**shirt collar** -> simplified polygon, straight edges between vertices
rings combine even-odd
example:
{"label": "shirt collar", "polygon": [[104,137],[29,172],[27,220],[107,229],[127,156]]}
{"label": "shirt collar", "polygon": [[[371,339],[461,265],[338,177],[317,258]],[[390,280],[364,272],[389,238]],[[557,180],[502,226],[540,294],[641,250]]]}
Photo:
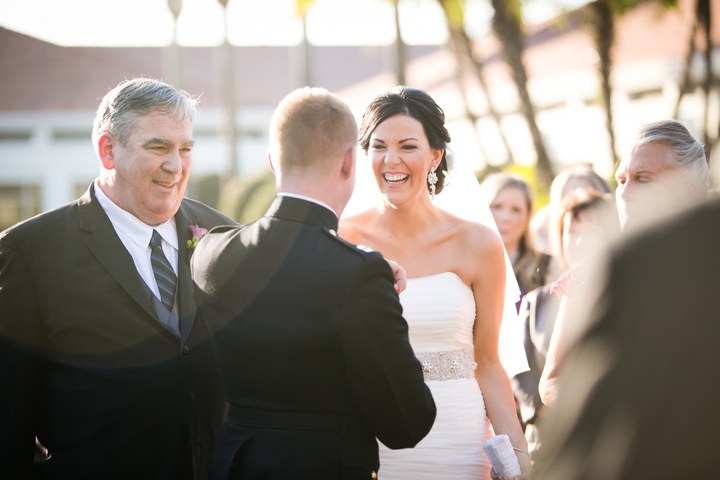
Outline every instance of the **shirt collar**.
{"label": "shirt collar", "polygon": [[94,188],[95,196],[115,228],[120,230],[142,249],[148,248],[152,235],[153,230],[157,230],[161,237],[176,250],[178,250],[178,239],[176,226],[174,217],[160,225],[153,227],[146,224],[130,213],[117,206],[112,200],[107,197],[95,181]]}
{"label": "shirt collar", "polygon": [[301,195],[291,193],[283,192],[279,192],[276,196],[281,196],[303,200],[319,205],[329,210],[337,217],[338,216],[334,209],[328,205],[320,201],[313,198]]}

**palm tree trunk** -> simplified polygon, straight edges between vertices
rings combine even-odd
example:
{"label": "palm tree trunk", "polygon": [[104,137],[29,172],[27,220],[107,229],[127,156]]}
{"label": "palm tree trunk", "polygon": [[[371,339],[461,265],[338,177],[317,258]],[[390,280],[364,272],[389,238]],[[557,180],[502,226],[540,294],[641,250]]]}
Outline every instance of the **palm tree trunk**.
{"label": "palm tree trunk", "polygon": [[614,13],[607,0],[596,0],[589,5],[592,18],[591,22],[593,35],[600,61],[599,69],[601,78],[603,103],[606,115],[606,127],[608,132],[613,165],[617,165],[618,156],[617,158],[616,146],[613,123],[612,101],[612,94],[610,77],[612,61],[611,56],[611,50],[614,40],[615,27],[614,22]]}
{"label": "palm tree trunk", "polygon": [[312,67],[312,57],[311,46],[309,43],[307,36],[307,14],[301,16],[302,24],[302,41],[300,46],[300,50],[302,58],[301,65],[302,71],[301,80],[302,86],[314,86],[314,83]]}
{"label": "palm tree trunk", "polygon": [[399,0],[393,0],[395,15],[396,41],[395,43],[396,55],[396,74],[399,85],[406,85],[406,77],[405,72],[407,61],[407,55],[406,46],[402,40],[399,16],[399,7],[398,9]]}
{"label": "palm tree trunk", "polygon": [[528,124],[537,155],[537,171],[539,184],[548,189],[553,179],[552,167],[544,145],[542,137],[536,122],[534,106],[530,98],[527,86],[527,74],[522,59],[524,47],[524,38],[520,24],[519,4],[517,0],[491,0],[494,11],[492,26],[494,31],[501,43],[503,56],[510,67],[515,81],[520,99],[522,112]]}
{"label": "palm tree trunk", "polygon": [[697,7],[697,22],[702,25],[706,44],[705,57],[705,76],[703,86],[705,100],[703,124],[703,140],[706,147],[706,153],[709,157],[710,149],[708,128],[709,104],[710,91],[712,84],[712,52],[711,25],[711,11],[710,0],[698,0]]}
{"label": "palm tree trunk", "polygon": [[472,47],[472,43],[464,29],[459,29],[450,27],[450,33],[453,44],[458,56],[458,62],[460,62],[462,57],[467,58],[479,83],[481,89],[487,100],[488,111],[496,124],[504,146],[507,152],[507,163],[514,163],[514,158],[507,138],[502,129],[501,120],[501,116],[494,107],[482,69],[483,65],[481,61],[475,57]]}
{"label": "palm tree trunk", "polygon": [[692,63],[692,59],[696,49],[695,40],[697,29],[697,18],[694,18],[689,38],[687,53],[685,57],[683,75],[680,83],[678,96],[673,113],[673,118],[677,119],[679,114],[679,110],[682,98],[690,89],[690,76]]}

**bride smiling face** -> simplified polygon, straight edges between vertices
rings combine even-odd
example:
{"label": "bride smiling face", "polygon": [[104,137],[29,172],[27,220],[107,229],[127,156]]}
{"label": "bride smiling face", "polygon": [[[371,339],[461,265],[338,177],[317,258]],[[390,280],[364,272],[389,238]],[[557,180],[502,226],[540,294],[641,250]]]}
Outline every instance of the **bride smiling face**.
{"label": "bride smiling face", "polygon": [[399,205],[419,196],[428,197],[427,177],[429,172],[436,170],[442,158],[443,149],[434,149],[430,145],[421,122],[408,115],[399,114],[388,118],[378,125],[370,137],[368,152],[379,188],[386,202],[395,205]]}

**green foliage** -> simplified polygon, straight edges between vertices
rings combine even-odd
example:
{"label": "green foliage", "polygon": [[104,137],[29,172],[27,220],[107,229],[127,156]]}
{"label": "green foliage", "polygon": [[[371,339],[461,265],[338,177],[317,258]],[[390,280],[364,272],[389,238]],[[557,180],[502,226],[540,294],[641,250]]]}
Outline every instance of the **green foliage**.
{"label": "green foliage", "polygon": [[[641,3],[644,3],[648,0],[595,0],[605,2],[615,13],[621,15],[633,8],[637,6]],[[649,0],[656,3],[658,3],[665,7],[678,7],[678,0]]]}
{"label": "green foliage", "polygon": [[210,174],[206,175],[191,176],[186,189],[186,196],[201,202],[216,209],[220,194],[220,180],[218,174]]}
{"label": "green foliage", "polygon": [[261,218],[266,212],[275,196],[275,176],[268,170],[248,180],[243,180],[237,177],[226,181],[221,190],[218,209],[239,223],[246,224]]}
{"label": "green foliage", "polygon": [[533,193],[535,201],[535,210],[536,210],[549,203],[549,189],[544,187],[538,180],[537,169],[536,165],[530,166],[524,166],[513,164],[506,169],[506,171],[518,174],[529,184]]}
{"label": "green foliage", "polygon": [[464,12],[466,5],[466,0],[438,0],[444,10],[448,23],[454,28],[464,28]]}
{"label": "green foliage", "polygon": [[523,166],[513,163],[508,163],[500,166],[488,165],[483,169],[477,172],[476,175],[480,184],[490,174],[502,172],[508,172],[520,175],[530,186],[535,199],[535,210],[549,203],[549,190],[542,185],[538,180],[537,169],[537,165],[529,166]]}

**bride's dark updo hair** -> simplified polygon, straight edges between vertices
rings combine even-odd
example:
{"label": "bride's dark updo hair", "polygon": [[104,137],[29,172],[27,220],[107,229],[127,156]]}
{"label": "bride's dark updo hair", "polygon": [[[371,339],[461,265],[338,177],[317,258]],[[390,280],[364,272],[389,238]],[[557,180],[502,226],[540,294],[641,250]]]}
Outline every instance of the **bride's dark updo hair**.
{"label": "bride's dark updo hair", "polygon": [[376,97],[365,110],[360,127],[359,142],[362,149],[367,153],[372,133],[384,120],[397,115],[406,115],[418,120],[422,125],[431,149],[443,149],[442,159],[435,171],[437,175],[436,194],[442,191],[448,166],[445,152],[446,146],[451,140],[445,125],[445,114],[439,105],[424,91],[414,88],[403,86],[398,86]]}

